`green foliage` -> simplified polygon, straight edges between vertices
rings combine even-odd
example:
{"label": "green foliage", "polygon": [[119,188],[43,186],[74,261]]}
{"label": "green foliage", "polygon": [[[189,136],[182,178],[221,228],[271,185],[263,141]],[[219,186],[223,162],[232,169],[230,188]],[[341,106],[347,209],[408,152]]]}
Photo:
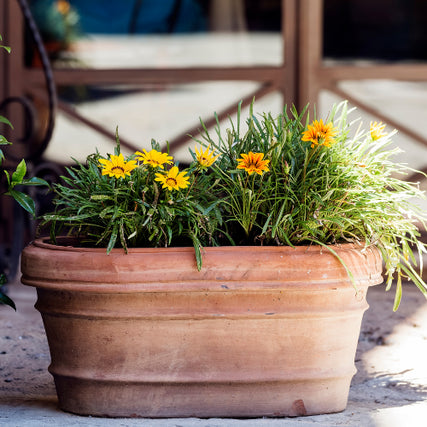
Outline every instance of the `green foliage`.
{"label": "green foliage", "polygon": [[[397,278],[395,309],[400,305],[401,279],[410,279],[427,296],[427,286],[415,269],[417,262],[413,252],[425,253],[425,245],[419,241],[419,226],[425,227],[426,215],[413,201],[425,197],[416,184],[401,179],[410,169],[391,160],[400,150],[390,148],[392,134],[384,134],[382,126],[376,133],[347,123],[347,103],[342,103],[333,109],[326,121],[309,122],[306,109],[298,113],[294,107],[275,117],[269,114],[254,115],[252,107],[246,123],[242,123],[240,105],[236,124],[230,121],[230,127],[223,134],[218,123],[213,137],[203,123],[204,134],[200,142],[206,149],[192,153],[194,161],[185,172],[188,182],[179,189],[165,189],[159,183],[159,172],[166,174],[175,169],[166,163],[165,171],[147,163],[136,165],[136,153],[117,167],[123,172],[129,168],[129,173],[115,176],[110,160],[102,158],[98,153],[89,156],[86,163],[70,168],[64,185],[56,185],[56,212],[44,216],[44,222],[51,224],[52,239],[63,230],[78,236],[83,244],[107,247],[107,253],[114,247],[149,246],[153,247],[194,244],[199,269],[202,261],[202,245],[302,245],[313,244],[328,245],[335,254],[332,245],[350,242],[366,246],[375,245],[381,252],[386,266],[387,290],[391,285],[393,277]],[[152,142],[153,150],[160,150],[158,143]],[[120,149],[119,142],[115,154],[118,160]]]}
{"label": "green foliage", "polygon": [[41,186],[45,185],[48,186],[48,183],[44,180],[37,177],[33,177],[29,179],[25,179],[27,169],[25,160],[23,158],[10,177],[8,170],[4,170],[8,184],[8,190],[5,194],[13,197],[20,205],[24,209],[34,217],[35,215],[35,204],[30,196],[22,192],[15,189],[15,187],[19,185],[32,186]]}
{"label": "green foliage", "polygon": [[[39,185],[44,185],[48,186],[48,184],[45,180],[35,177],[28,179],[25,178],[27,167],[24,158],[18,165],[12,175],[6,170],[3,170],[6,176],[7,182],[7,191],[2,195],[7,195],[13,197],[17,203],[34,217],[35,215],[35,204],[31,197],[23,192],[16,189],[17,186],[26,185],[24,186]],[[6,284],[6,276],[0,273],[0,304],[8,305],[16,310],[15,304],[1,289],[2,286]],[[10,143],[0,134],[0,145],[10,145]],[[5,159],[5,157],[2,150],[0,148],[0,167]],[[12,126],[8,120],[2,116],[0,116],[0,122],[5,123],[12,127]]]}
{"label": "green foliage", "polygon": [[[35,205],[33,200],[26,194],[14,188],[19,185],[31,186],[36,185],[49,185],[46,181],[36,177],[29,179],[25,179],[27,168],[24,158],[18,165],[10,177],[8,170],[4,170],[9,188],[5,194],[11,196],[28,212],[34,217],[35,215]],[[12,125],[8,119],[0,115],[0,123],[4,123],[13,129]],[[11,145],[11,143],[2,135],[0,135],[0,145]],[[0,148],[0,167],[5,159],[3,151]],[[10,48],[6,46],[0,45],[0,48],[3,48],[10,52]],[[3,40],[0,34],[0,42]]]}
{"label": "green foliage", "polygon": [[[146,246],[153,247],[182,246],[192,244],[195,248],[199,268],[201,264],[201,246],[215,244],[212,237],[213,231],[220,220],[217,209],[209,204],[211,184],[205,173],[194,166],[185,172],[190,176],[190,184],[188,188],[170,191],[162,188],[154,179],[161,169],[142,164],[132,170],[132,174],[123,178],[111,177],[102,173],[99,161],[102,157],[97,153],[88,157],[85,165],[77,162],[77,166],[66,169],[70,177],[63,177],[65,185],[57,184],[54,188],[56,195],[56,209],[53,214],[45,215],[43,224],[50,223],[52,239],[65,228],[69,234],[78,235],[83,245],[100,246],[106,247],[108,253],[115,247],[121,246],[126,250],[130,247]],[[160,151],[158,144],[153,141],[152,146],[154,150]],[[136,156],[131,156],[125,161],[131,161]],[[197,185],[197,192],[193,189]]]}
{"label": "green foliage", "polygon": [[[27,186],[40,185],[44,185],[48,186],[48,184],[45,180],[35,177],[29,179],[25,179],[27,168],[25,160],[23,158],[10,177],[8,170],[3,170],[6,176],[8,186],[7,191],[3,194],[13,197],[16,201],[22,207],[34,217],[35,215],[35,204],[31,197],[23,192],[16,189],[15,187],[23,185]],[[6,304],[16,310],[14,302],[6,295],[2,292],[1,287],[6,284],[6,277],[4,274],[0,274],[0,304]],[[12,125],[8,119],[0,115],[0,123],[6,124],[13,129]],[[0,135],[0,145],[11,145],[11,143],[2,135]],[[5,160],[5,156],[2,149],[0,149],[0,167]],[[4,46],[0,44],[0,48],[5,49],[9,54],[11,50],[10,47]],[[0,42],[3,40],[0,34]]]}
{"label": "green foliage", "polygon": [[[3,123],[8,125],[9,126],[13,129],[13,127],[9,120],[5,118],[6,117],[0,115],[0,123]],[[0,135],[0,145],[10,145],[11,143],[2,135]],[[5,158],[4,154],[1,148],[0,149],[0,166],[5,159]]]}
{"label": "green foliage", "polygon": [[[293,108],[288,116],[286,110],[275,119],[270,114],[254,115],[252,109],[247,122],[247,130],[241,136],[240,107],[236,124],[232,124],[223,137],[218,124],[216,131],[216,138],[212,138],[205,127],[204,141],[222,154],[212,169],[214,178],[219,180],[215,187],[217,199],[224,198],[221,205],[226,234],[233,243],[240,244],[288,245],[315,244],[329,245],[350,242],[377,246],[382,253],[386,268],[387,289],[391,287],[392,277],[397,276],[395,310],[400,302],[402,278],[412,280],[427,298],[427,287],[413,266],[417,264],[413,251],[425,252],[425,245],[418,240],[419,236],[418,226],[425,227],[426,213],[420,210],[413,201],[424,197],[417,184],[406,182],[399,178],[408,174],[408,167],[391,161],[400,150],[389,148],[393,133],[376,138],[360,128],[350,137],[350,126],[347,122],[347,104],[343,103],[334,108],[326,123],[332,122],[338,131],[333,146],[317,145],[302,140],[308,124],[304,109],[300,114]],[[270,162],[267,171],[260,176],[236,169],[238,155],[251,152],[261,152]]]}

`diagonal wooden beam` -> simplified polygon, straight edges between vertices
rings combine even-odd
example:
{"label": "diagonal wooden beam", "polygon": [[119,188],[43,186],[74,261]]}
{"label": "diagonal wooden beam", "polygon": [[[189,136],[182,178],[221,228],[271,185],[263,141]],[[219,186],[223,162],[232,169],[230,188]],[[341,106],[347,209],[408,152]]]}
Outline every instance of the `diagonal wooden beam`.
{"label": "diagonal wooden beam", "polygon": [[[98,133],[106,137],[112,141],[115,141],[115,134],[92,120],[81,114],[76,109],[66,102],[59,100],[58,103],[58,109],[70,117],[82,123]],[[193,137],[201,134],[201,127],[198,125],[189,129],[172,140],[169,144],[171,152],[175,151],[184,145]],[[254,98],[259,99],[272,92],[277,89],[275,85],[269,84],[265,84],[242,99],[242,107],[248,106]],[[219,120],[223,120],[232,114],[236,112],[238,101],[234,103],[223,110],[217,115]],[[121,145],[132,151],[140,150],[140,148],[130,141],[121,137],[120,138]],[[212,117],[205,121],[205,125],[209,127],[216,125],[216,117]]]}
{"label": "diagonal wooden beam", "polygon": [[325,88],[332,92],[368,113],[376,117],[380,120],[384,122],[397,129],[412,139],[425,146],[427,146],[427,139],[415,132],[410,128],[402,124],[387,116],[377,109],[372,107],[361,101],[355,98],[347,92],[342,89],[335,86],[329,86]]}
{"label": "diagonal wooden beam", "polygon": [[[102,126],[91,120],[81,114],[73,107],[69,104],[63,101],[59,100],[58,103],[58,109],[63,112],[70,117],[84,124],[93,130],[109,139],[115,144],[115,135],[113,132],[109,131]],[[139,148],[131,142],[127,140],[120,137],[120,141],[121,145],[133,151],[139,150]]]}
{"label": "diagonal wooden beam", "polygon": [[[169,144],[170,149],[171,153],[184,145],[193,137],[200,135],[202,132],[200,125],[198,125],[186,131],[172,140]],[[243,108],[250,105],[254,98],[257,99],[261,98],[274,91],[277,90],[277,86],[270,84],[263,84],[260,88],[253,92],[248,95],[241,100]],[[217,115],[219,121],[224,120],[237,111],[237,105],[239,101],[235,101],[237,102],[231,105],[230,105],[223,110],[219,113]],[[212,117],[204,121],[205,126],[208,128],[216,125],[217,122],[215,117]]]}

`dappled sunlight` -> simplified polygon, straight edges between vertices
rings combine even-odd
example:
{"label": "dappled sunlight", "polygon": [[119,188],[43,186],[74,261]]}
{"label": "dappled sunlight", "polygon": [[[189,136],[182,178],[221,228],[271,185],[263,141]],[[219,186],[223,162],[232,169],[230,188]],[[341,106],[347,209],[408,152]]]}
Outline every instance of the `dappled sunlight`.
{"label": "dappled sunlight", "polygon": [[389,427],[407,425],[418,426],[419,416],[425,416],[426,410],[425,402],[427,398],[427,366],[425,362],[425,357],[427,353],[427,303],[421,293],[411,285],[405,285],[401,307],[396,313],[392,313],[393,293],[385,293],[383,286],[372,288],[368,297],[370,307],[364,318],[356,359],[358,371],[351,385],[348,409],[353,410],[365,405],[376,409],[369,415],[373,425]]}

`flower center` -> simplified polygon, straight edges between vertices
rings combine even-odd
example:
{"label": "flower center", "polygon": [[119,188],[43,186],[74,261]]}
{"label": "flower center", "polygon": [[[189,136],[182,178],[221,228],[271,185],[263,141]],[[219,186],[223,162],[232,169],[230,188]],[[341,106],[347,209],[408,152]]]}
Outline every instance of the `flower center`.
{"label": "flower center", "polygon": [[207,157],[203,156],[202,155],[199,159],[199,163],[203,166],[204,165],[209,165],[209,159]]}
{"label": "flower center", "polygon": [[112,172],[119,173],[124,173],[124,168],[120,166],[115,166],[112,168]]}
{"label": "flower center", "polygon": [[321,130],[318,134],[318,137],[320,140],[324,140],[326,138],[327,134],[326,132],[322,131]]}
{"label": "flower center", "polygon": [[166,180],[166,184],[169,186],[173,187],[177,185],[177,180],[175,178],[169,177]]}

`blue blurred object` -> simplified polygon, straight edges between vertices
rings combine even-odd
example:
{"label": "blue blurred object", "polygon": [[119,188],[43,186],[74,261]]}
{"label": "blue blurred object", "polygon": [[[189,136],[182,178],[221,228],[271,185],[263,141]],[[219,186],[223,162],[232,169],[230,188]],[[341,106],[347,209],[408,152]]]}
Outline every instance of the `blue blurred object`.
{"label": "blue blurred object", "polygon": [[207,21],[203,8],[198,0],[125,0],[117,1],[95,0],[69,0],[71,5],[76,9],[80,17],[80,27],[84,33],[121,34],[127,34],[132,33],[141,34],[164,33],[178,33],[207,31]]}

